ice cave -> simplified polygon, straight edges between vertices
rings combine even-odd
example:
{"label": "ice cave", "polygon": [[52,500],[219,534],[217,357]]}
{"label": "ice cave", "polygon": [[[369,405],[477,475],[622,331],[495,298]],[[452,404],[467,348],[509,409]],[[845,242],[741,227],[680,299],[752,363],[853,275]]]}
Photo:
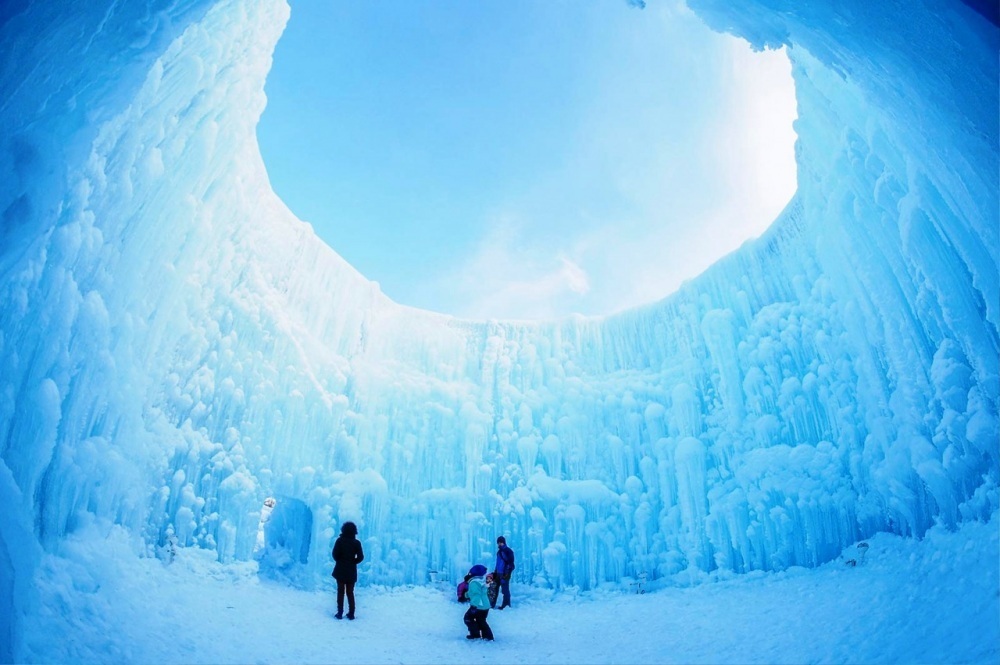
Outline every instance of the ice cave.
{"label": "ice cave", "polygon": [[503,532],[518,552],[517,582],[550,589],[596,589],[637,579],[697,583],[711,575],[820,566],[854,542],[884,532],[920,539],[930,528],[988,521],[999,507],[1000,247],[997,9],[986,2],[945,0],[815,2],[688,0],[711,28],[734,33],[760,48],[787,47],[796,88],[798,192],[768,231],[662,300],[617,315],[536,322],[471,321],[398,305],[318,238],[272,192],[255,136],[273,50],[290,13],[286,0],[11,1],[0,4],[0,396],[0,661],[18,660],[24,618],[36,610],[34,581],[71,533],[115,527],[132,535],[136,557],[162,557],[168,547],[208,550],[221,563],[259,561],[260,574],[307,587],[329,581],[331,544],[343,519],[358,523],[367,556],[366,581],[388,587],[427,583],[432,573],[452,578],[493,551],[493,537]]}

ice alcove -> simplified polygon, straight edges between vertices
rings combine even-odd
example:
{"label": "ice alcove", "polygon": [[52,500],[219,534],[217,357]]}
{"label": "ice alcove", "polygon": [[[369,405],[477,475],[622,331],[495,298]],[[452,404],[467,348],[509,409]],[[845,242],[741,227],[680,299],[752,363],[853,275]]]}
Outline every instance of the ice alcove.
{"label": "ice alcove", "polygon": [[281,496],[267,499],[262,510],[259,543],[260,547],[255,553],[263,571],[270,573],[277,571],[286,572],[295,566],[308,563],[313,527],[313,515],[309,507],[301,500]]}

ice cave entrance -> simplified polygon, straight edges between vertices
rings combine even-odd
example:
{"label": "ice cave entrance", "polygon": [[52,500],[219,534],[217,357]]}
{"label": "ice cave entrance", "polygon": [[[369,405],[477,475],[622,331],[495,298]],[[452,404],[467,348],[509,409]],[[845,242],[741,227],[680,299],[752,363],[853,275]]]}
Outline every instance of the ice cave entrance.
{"label": "ice cave entrance", "polygon": [[261,570],[268,569],[286,570],[294,566],[307,563],[311,541],[313,515],[311,510],[302,500],[286,497],[267,497],[261,509],[261,515],[255,549],[255,558],[262,562]]}
{"label": "ice cave entrance", "polygon": [[784,51],[753,52],[745,41],[713,32],[688,10],[637,9],[625,0],[588,5],[570,12],[557,3],[362,3],[332,3],[292,0],[290,20],[277,46],[266,86],[268,104],[256,131],[271,184],[284,202],[330,246],[398,303],[472,319],[553,319],[573,314],[604,315],[659,300],[768,227],[791,199],[796,187],[793,122],[797,113],[790,64]]}

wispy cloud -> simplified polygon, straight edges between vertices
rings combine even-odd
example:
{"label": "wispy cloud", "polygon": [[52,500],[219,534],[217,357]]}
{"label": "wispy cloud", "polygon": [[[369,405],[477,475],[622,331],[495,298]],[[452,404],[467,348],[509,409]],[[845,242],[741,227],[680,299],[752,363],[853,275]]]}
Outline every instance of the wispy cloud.
{"label": "wispy cloud", "polygon": [[[454,301],[468,303],[462,314],[473,317],[550,318],[573,313],[610,313],[662,299],[749,239],[761,235],[787,203],[795,189],[795,166],[793,156],[795,104],[788,60],[783,52],[753,53],[747,44],[726,36],[721,99],[700,125],[685,131],[696,132],[695,154],[684,154],[667,134],[649,137],[664,140],[663,145],[641,146],[619,118],[616,124],[588,127],[595,154],[580,155],[579,164],[596,163],[601,176],[617,180],[616,190],[629,204],[596,223],[590,218],[552,235],[524,209],[494,218],[474,252],[442,281],[455,289]],[[621,164],[609,170],[604,162]]]}
{"label": "wispy cloud", "polygon": [[566,304],[587,294],[591,287],[587,272],[572,259],[559,251],[549,252],[537,245],[529,230],[518,218],[499,215],[471,253],[458,265],[441,273],[433,288],[450,290],[455,301],[466,303],[456,314],[471,318],[544,319],[566,314]]}
{"label": "wispy cloud", "polygon": [[[711,43],[687,43],[687,30],[697,19],[682,6],[668,3],[642,15],[643,39],[633,42],[636,25],[618,26],[613,32],[613,57],[589,69],[574,124],[574,142],[544,171],[531,171],[530,186],[513,191],[506,200],[492,203],[504,212],[476,220],[472,228],[483,229],[470,251],[464,247],[457,262],[427,275],[423,289],[446,295],[450,312],[472,318],[548,319],[575,313],[592,314],[612,313],[662,299],[749,239],[760,235],[788,202],[795,189],[792,122],[796,113],[789,61],[783,52],[754,52],[744,41],[713,34]],[[649,61],[650,43],[657,44],[658,61]]]}

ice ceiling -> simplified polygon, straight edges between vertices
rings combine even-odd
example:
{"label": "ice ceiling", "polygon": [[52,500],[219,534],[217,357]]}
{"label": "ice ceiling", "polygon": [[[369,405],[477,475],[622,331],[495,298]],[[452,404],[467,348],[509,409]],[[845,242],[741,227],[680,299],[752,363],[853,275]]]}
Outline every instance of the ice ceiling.
{"label": "ice ceiling", "polygon": [[[261,558],[261,570],[299,580],[323,579],[339,520],[357,520],[369,559],[369,582],[424,583],[430,570],[453,572],[490,555],[494,534],[504,533],[517,551],[521,582],[588,588],[642,574],[652,579],[821,564],[861,537],[883,530],[919,536],[932,524],[985,518],[998,507],[998,235],[997,26],[963,3],[926,0],[904,3],[691,0],[707,23],[763,45],[788,45],[798,96],[798,194],[764,237],[723,260],[665,300],[609,318],[532,323],[465,321],[396,305],[314,236],[272,193],[254,138],[271,54],[290,11],[283,0],[94,2],[9,2],[0,7],[0,212],[0,497],[5,507],[0,529],[0,631],[12,635],[40,557],[84,525],[120,525],[134,534],[140,553],[168,542],[213,549],[223,561]],[[254,555],[263,501],[270,496],[282,531]]]}

